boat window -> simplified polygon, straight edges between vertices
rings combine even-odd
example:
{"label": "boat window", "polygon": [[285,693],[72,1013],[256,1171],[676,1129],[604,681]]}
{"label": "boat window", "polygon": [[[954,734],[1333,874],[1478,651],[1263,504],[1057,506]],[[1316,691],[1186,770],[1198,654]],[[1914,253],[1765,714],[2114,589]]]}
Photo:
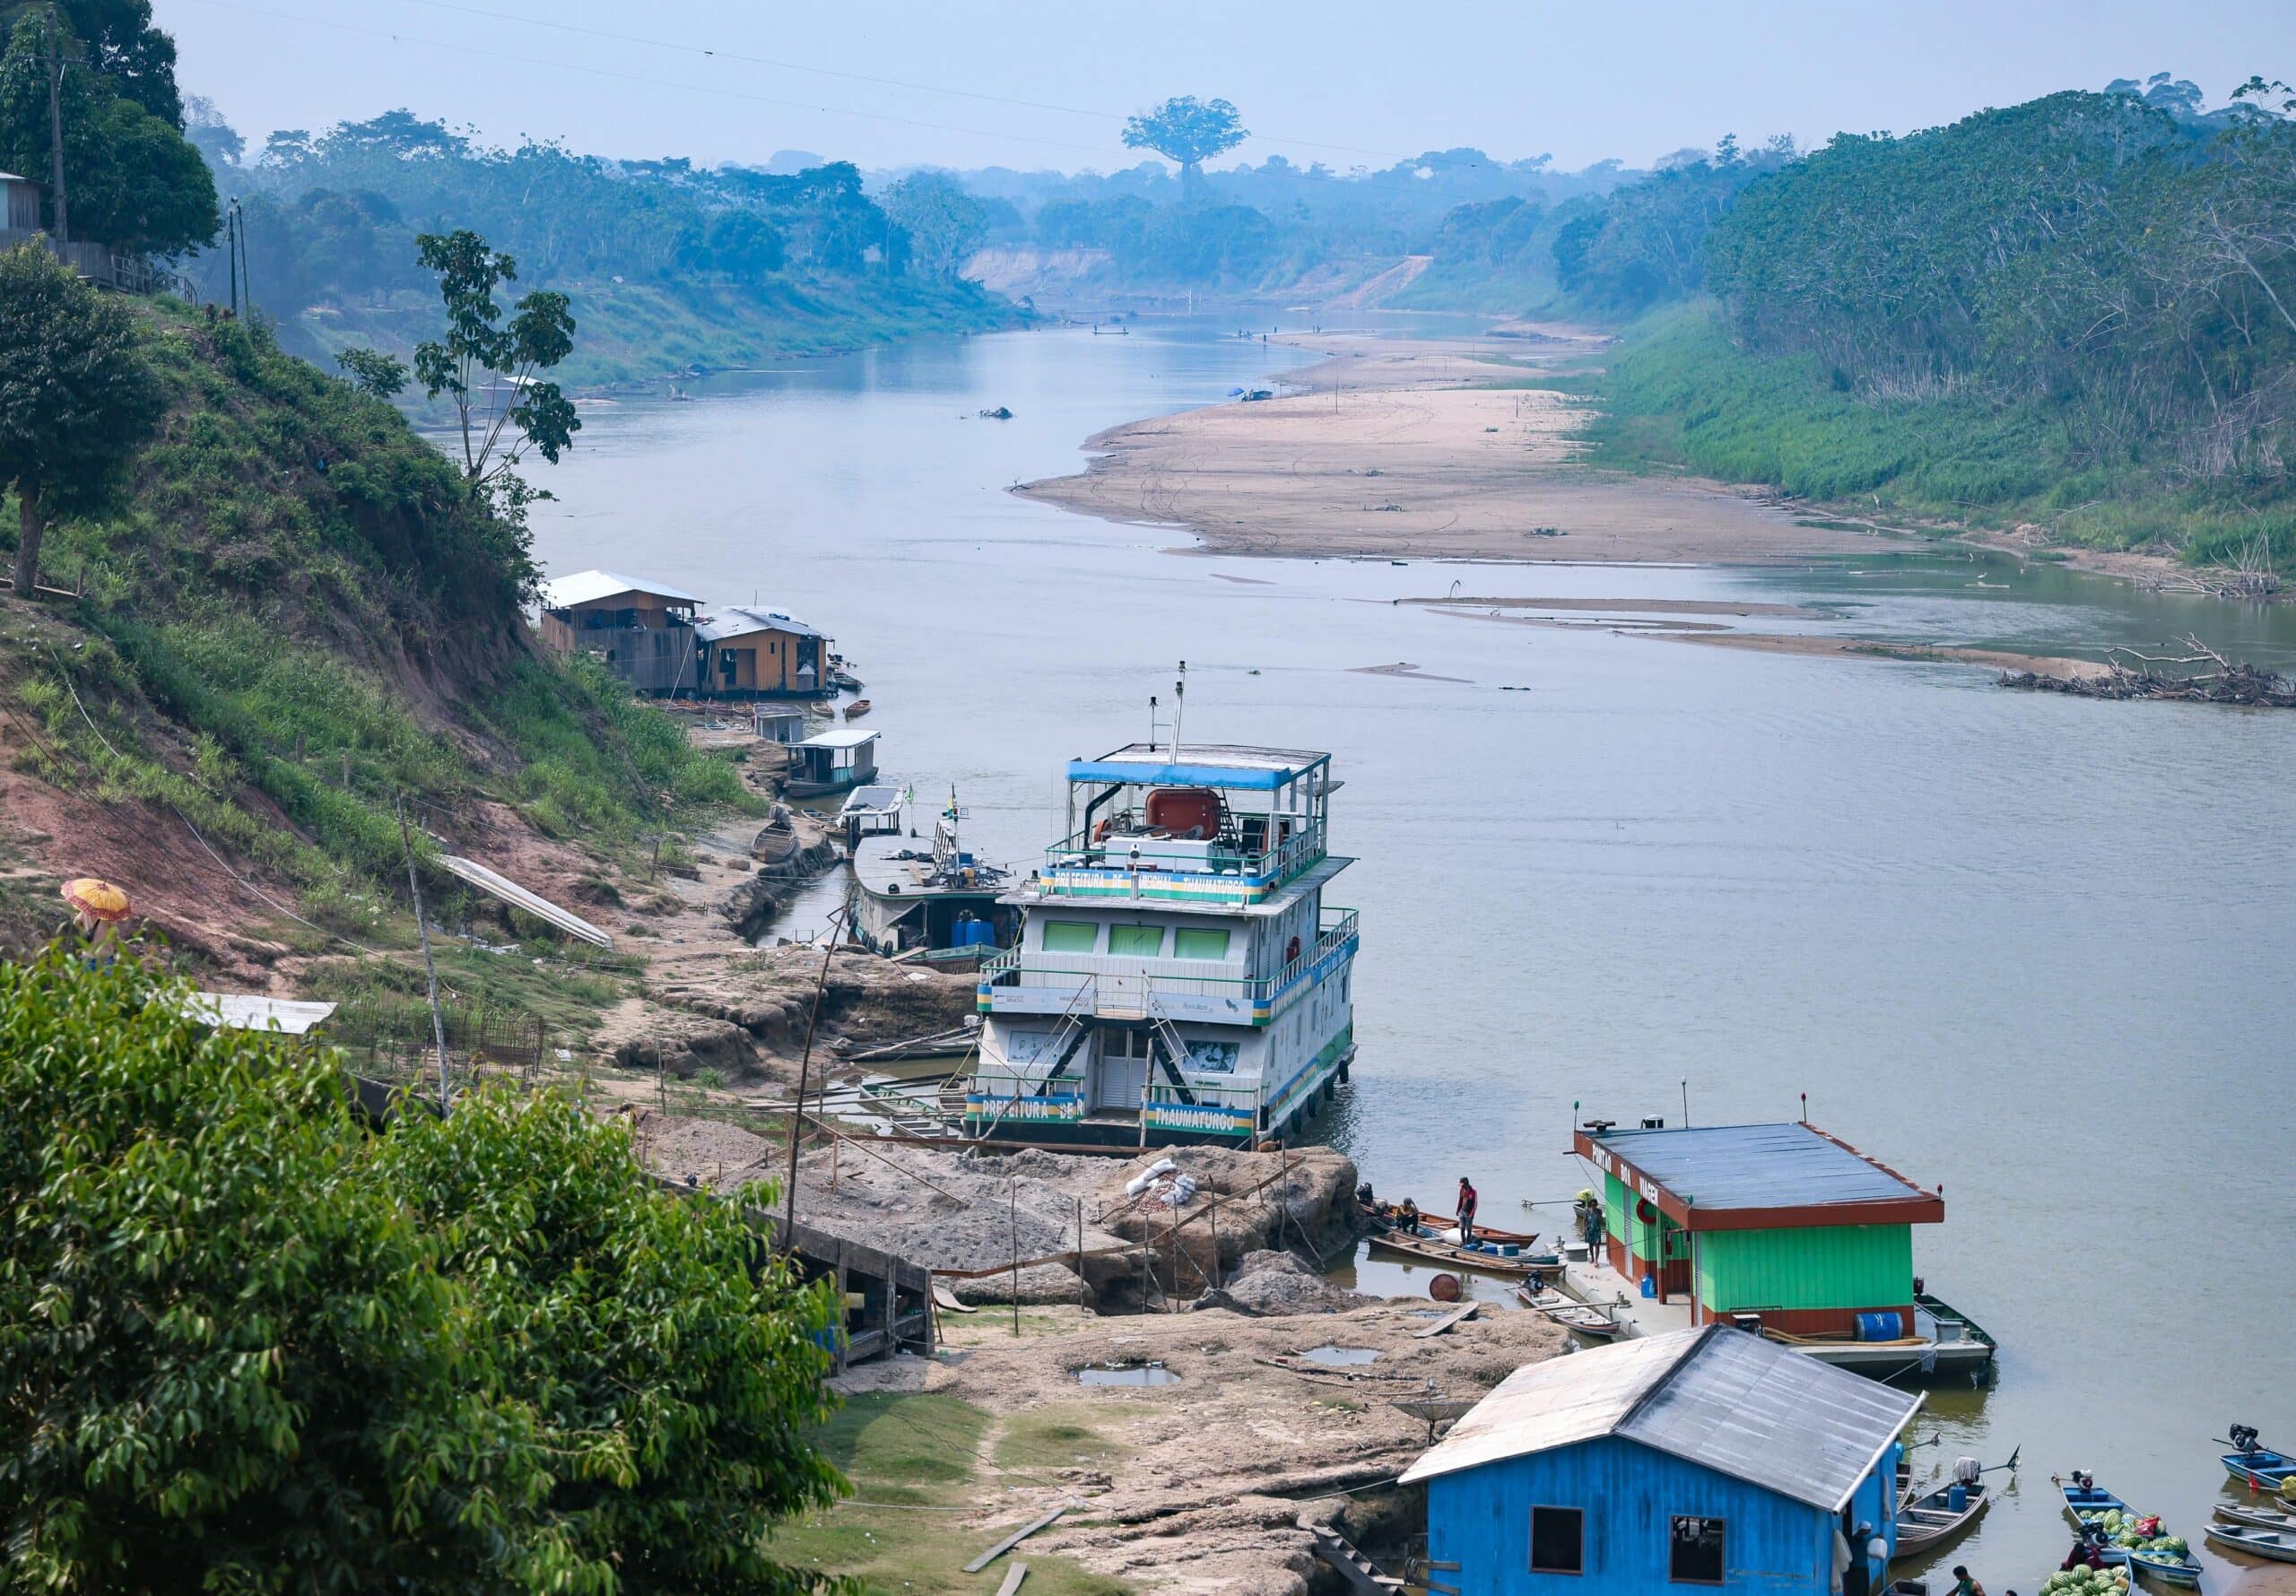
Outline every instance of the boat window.
{"label": "boat window", "polygon": [[1695,1515],[1674,1515],[1671,1521],[1670,1582],[1720,1585],[1724,1583],[1726,1522],[1722,1519]]}
{"label": "boat window", "polygon": [[1109,953],[1153,957],[1161,955],[1163,941],[1163,927],[1152,925],[1117,925],[1109,927]]}
{"label": "boat window", "polygon": [[1212,960],[1225,960],[1229,950],[1230,932],[1223,928],[1179,928],[1175,934],[1174,957],[1180,958]]}
{"label": "boat window", "polygon": [[1096,950],[1098,926],[1096,923],[1048,920],[1044,926],[1042,945],[1047,951],[1088,953]]}
{"label": "boat window", "polygon": [[1530,1568],[1533,1573],[1581,1574],[1583,1570],[1583,1513],[1578,1508],[1535,1506],[1530,1510]]}

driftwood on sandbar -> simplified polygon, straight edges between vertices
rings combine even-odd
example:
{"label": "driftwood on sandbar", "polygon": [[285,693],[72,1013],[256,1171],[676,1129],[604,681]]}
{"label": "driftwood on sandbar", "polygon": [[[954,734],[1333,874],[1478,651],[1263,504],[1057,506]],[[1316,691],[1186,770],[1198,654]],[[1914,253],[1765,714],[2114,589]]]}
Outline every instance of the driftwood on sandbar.
{"label": "driftwood on sandbar", "polygon": [[[2144,699],[2211,703],[2266,707],[2296,708],[2296,688],[2285,675],[2247,663],[2235,664],[2189,634],[2177,643],[2190,652],[2179,655],[2148,655],[2123,647],[2108,651],[2105,673],[2064,677],[2031,672],[2003,672],[1999,686],[2111,700]],[[2172,674],[2161,668],[2205,664],[2214,668],[2192,675]]]}

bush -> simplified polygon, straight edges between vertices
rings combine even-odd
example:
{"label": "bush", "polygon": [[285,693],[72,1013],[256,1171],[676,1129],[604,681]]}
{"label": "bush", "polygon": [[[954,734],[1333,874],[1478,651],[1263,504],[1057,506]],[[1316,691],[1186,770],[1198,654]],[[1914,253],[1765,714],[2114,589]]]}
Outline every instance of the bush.
{"label": "bush", "polygon": [[827,1583],[766,1556],[776,1521],[832,1499],[842,1482],[804,1437],[826,1416],[815,1340],[831,1305],[768,1259],[734,1207],[659,1194],[635,1163],[625,1136],[561,1097],[473,1093],[446,1122],[413,1109],[372,1136],[347,1102],[339,1060],[283,1038],[209,1031],[181,1016],[182,989],[157,984],[131,963],[98,970],[54,948],[34,963],[0,966],[0,1502],[7,1582],[14,1588],[285,1592],[408,1589],[479,1592],[805,1592]]}

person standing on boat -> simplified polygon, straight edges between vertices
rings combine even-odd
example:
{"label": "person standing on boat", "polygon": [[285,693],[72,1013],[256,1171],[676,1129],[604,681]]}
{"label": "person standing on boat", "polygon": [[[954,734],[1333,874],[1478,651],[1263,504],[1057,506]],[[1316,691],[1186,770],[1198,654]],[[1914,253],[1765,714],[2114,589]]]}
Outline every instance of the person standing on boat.
{"label": "person standing on boat", "polygon": [[1469,1245],[1474,1242],[1473,1228],[1478,1201],[1478,1194],[1467,1176],[1461,1176],[1458,1184],[1457,1217],[1461,1245]]}

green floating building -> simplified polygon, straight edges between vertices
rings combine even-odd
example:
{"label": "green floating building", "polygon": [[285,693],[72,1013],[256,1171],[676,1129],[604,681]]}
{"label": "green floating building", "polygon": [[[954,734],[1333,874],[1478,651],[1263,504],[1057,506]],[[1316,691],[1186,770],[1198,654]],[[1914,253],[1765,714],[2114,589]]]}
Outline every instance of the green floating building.
{"label": "green floating building", "polygon": [[1728,1323],[1847,1366],[1883,1375],[1984,1371],[1996,1349],[1981,1330],[1926,1291],[1914,1265],[1912,1227],[1944,1221],[1944,1196],[1804,1123],[1686,1128],[1617,1129],[1608,1121],[1590,1121],[1574,1134],[1574,1149],[1602,1177],[1603,1258],[1640,1298],[1634,1319],[1651,1330],[1678,1324]]}

